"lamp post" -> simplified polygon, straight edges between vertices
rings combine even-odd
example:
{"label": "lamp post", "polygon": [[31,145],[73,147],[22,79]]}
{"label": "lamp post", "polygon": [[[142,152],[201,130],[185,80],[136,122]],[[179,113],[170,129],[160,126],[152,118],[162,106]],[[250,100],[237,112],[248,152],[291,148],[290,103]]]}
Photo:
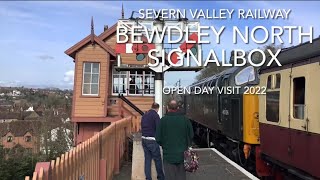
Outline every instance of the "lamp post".
{"label": "lamp post", "polygon": [[[155,102],[159,104],[160,107],[158,113],[160,117],[160,119],[163,115],[163,95],[162,93],[164,77],[163,67],[161,67],[161,69],[160,71],[156,71],[155,76]],[[153,39],[153,42],[157,51],[155,55],[160,61],[164,61],[166,59],[162,59],[162,53],[161,53],[163,49],[163,42],[161,42],[161,39],[156,36],[157,37]],[[153,23],[154,27],[156,27],[159,33],[162,33],[164,23],[161,15],[156,19],[155,19]],[[161,63],[160,62],[158,66],[160,66]]]}

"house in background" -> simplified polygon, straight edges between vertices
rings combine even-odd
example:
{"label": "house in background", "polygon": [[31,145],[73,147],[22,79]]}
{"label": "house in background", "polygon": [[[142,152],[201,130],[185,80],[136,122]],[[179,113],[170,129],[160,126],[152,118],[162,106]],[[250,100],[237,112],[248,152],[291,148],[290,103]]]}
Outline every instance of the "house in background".
{"label": "house in background", "polygon": [[[147,56],[143,59],[136,60],[136,54],[120,54],[121,64],[127,67],[127,70],[117,71],[116,67],[117,63],[116,59],[117,55],[115,52],[117,23],[109,27],[105,25],[104,30],[99,36],[95,35],[94,31],[93,18],[91,24],[91,33],[76,44],[64,52],[73,58],[75,64],[74,87],[71,121],[75,124],[75,132],[74,134],[75,144],[78,144],[86,140],[112,123],[122,118],[123,116],[132,114],[139,118],[140,114],[136,111],[144,112],[149,109],[154,100],[154,73],[146,66],[150,60]],[[124,13],[122,7],[122,18],[124,18]],[[124,97],[118,98],[121,93]],[[127,101],[120,101],[124,98]]]}
{"label": "house in background", "polygon": [[10,122],[19,120],[20,118],[21,120],[21,113],[11,112],[3,112],[3,110],[0,114],[0,123]]}
{"label": "house in background", "polygon": [[0,127],[1,145],[2,145],[4,149],[9,150],[7,149],[12,149],[19,146],[25,149],[27,149],[28,152],[37,153],[39,152],[38,133],[39,127],[40,129],[40,125],[39,121],[23,121],[20,120],[16,121],[6,122],[0,123]]}

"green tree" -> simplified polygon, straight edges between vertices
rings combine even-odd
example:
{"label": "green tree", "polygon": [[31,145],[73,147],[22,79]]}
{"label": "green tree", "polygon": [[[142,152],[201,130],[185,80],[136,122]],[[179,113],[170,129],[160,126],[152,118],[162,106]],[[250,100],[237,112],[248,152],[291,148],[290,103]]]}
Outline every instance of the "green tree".
{"label": "green tree", "polygon": [[1,180],[22,180],[27,176],[31,176],[33,173],[37,160],[38,159],[21,146],[18,146],[9,150],[5,151],[1,145],[0,147],[0,151],[1,155],[0,160],[0,174]]}
{"label": "green tree", "polygon": [[[208,66],[201,70],[199,74],[197,75],[196,79],[199,80],[209,77],[213,75],[221,72],[229,68],[229,67],[218,66],[214,63],[209,63]],[[277,50],[282,48],[282,45],[269,44],[260,48],[264,53],[267,59],[270,57],[270,52],[269,54],[268,48],[274,55]],[[257,64],[261,62],[262,58],[262,54],[257,52],[252,55],[252,61]],[[232,51],[231,50],[229,63],[232,64],[234,63],[234,51]],[[247,59],[249,52],[248,50],[245,54],[245,59]],[[241,53],[238,53],[238,55],[241,55]],[[237,62],[240,63],[242,62]],[[238,61],[240,61],[239,59]],[[247,62],[248,64],[248,61]]]}
{"label": "green tree", "polygon": [[[266,59],[269,59],[271,55],[270,54],[268,50],[270,50],[274,55],[275,53],[278,49],[280,49],[284,47],[281,45],[269,44],[265,46],[261,47],[263,48],[258,48],[261,49],[263,51],[266,57]],[[257,52],[252,55],[252,61],[255,63],[260,63],[262,60],[262,54]]]}
{"label": "green tree", "polygon": [[200,72],[196,77],[196,80],[200,80],[211,76],[215,74],[219,73],[227,69],[228,67],[221,66],[217,66],[216,63],[209,63],[208,66],[207,65],[204,69],[203,68]]}

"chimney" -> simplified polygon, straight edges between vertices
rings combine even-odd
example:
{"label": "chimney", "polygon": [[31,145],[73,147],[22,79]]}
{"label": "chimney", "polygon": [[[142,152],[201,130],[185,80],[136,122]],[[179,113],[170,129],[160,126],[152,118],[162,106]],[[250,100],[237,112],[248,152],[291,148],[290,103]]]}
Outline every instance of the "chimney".
{"label": "chimney", "polygon": [[104,31],[108,30],[108,25],[104,25]]}

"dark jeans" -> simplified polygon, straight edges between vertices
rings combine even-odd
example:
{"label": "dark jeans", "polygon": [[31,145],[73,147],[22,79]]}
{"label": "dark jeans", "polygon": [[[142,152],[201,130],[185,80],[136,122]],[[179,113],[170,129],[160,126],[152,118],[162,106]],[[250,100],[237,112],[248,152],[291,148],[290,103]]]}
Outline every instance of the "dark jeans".
{"label": "dark jeans", "polygon": [[151,168],[152,158],[155,162],[155,163],[157,174],[157,179],[162,180],[164,180],[164,175],[162,167],[162,160],[161,155],[160,148],[156,141],[154,140],[150,140],[142,139],[142,145],[144,150],[145,160],[145,164],[144,168],[146,179],[147,180],[152,180],[151,173]]}
{"label": "dark jeans", "polygon": [[169,163],[164,160],[164,168],[165,176],[166,180],[186,180],[186,172],[184,168],[184,163],[177,164],[173,164]]}

